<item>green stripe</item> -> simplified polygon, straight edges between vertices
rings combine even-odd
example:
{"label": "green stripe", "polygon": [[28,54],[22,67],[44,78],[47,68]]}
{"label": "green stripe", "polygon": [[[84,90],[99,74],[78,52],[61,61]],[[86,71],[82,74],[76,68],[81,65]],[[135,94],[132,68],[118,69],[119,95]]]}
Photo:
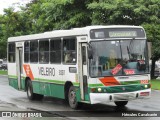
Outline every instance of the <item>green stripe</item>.
{"label": "green stripe", "polygon": [[120,81],[120,85],[124,85],[135,84],[140,84],[140,80],[136,80],[138,81]]}
{"label": "green stripe", "polygon": [[17,78],[17,76],[13,75],[8,75],[8,78]]}
{"label": "green stripe", "polygon": [[[43,79],[35,78],[34,80],[41,82],[45,82],[50,83],[60,84],[64,85],[66,81],[59,80],[55,80]],[[8,75],[9,78],[13,78],[17,79],[17,76],[12,75]],[[74,86],[79,86],[79,83],[70,81],[72,82]],[[25,78],[24,75],[23,78]]]}
{"label": "green stripe", "polygon": [[90,84],[87,86],[92,87],[105,86],[102,84]]}
{"label": "green stripe", "polygon": [[[67,81],[56,80],[42,79],[35,78],[35,80],[39,80],[39,82],[46,82],[58,84],[63,84],[63,86],[66,82]],[[72,82],[74,86],[79,86],[79,83],[70,81]]]}
{"label": "green stripe", "polygon": [[[96,90],[95,93],[119,93],[128,92],[132,92],[142,90],[149,89],[149,86],[151,85],[147,84],[137,84],[135,85],[126,85],[112,86],[107,86],[99,87],[103,90],[100,92],[98,92],[98,87],[99,89],[98,85],[96,88],[95,86]],[[147,85],[147,88],[144,86]]]}
{"label": "green stripe", "polygon": [[[128,85],[137,84],[141,84],[141,80],[137,80],[135,81],[120,81],[120,85]],[[150,80],[147,81],[150,83]]]}
{"label": "green stripe", "polygon": [[119,86],[115,86],[107,87],[106,90],[108,93],[117,93],[128,92],[132,92],[142,90],[149,89],[147,88],[149,87],[145,88],[145,85],[149,85],[147,84],[136,84],[138,85],[133,85]]}
{"label": "green stripe", "polygon": [[[120,81],[120,85],[130,85],[141,84],[141,80],[138,80],[134,81]],[[100,83],[101,84],[90,84],[87,86],[91,87],[95,87],[104,86],[104,85]],[[150,84],[150,79],[149,82]],[[115,86],[116,86],[116,85],[115,84]]]}
{"label": "green stripe", "polygon": [[40,82],[45,82],[54,83],[61,84],[65,84],[65,81],[55,80],[44,79],[40,79],[36,78],[33,80],[38,80]]}

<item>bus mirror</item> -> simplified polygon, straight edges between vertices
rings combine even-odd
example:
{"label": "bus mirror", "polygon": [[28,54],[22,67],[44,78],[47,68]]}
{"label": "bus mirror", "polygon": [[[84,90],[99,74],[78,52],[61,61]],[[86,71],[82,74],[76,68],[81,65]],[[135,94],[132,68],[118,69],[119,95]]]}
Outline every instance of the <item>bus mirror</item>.
{"label": "bus mirror", "polygon": [[93,50],[91,44],[88,43],[88,59],[93,59]]}

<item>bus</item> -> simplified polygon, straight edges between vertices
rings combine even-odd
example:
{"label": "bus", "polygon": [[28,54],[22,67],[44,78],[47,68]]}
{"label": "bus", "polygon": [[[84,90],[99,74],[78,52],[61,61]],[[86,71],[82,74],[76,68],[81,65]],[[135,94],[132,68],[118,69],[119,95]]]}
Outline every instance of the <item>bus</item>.
{"label": "bus", "polygon": [[41,100],[45,96],[49,96],[67,100],[71,108],[75,109],[79,107],[80,103],[97,104],[106,104],[113,101],[117,106],[122,107],[126,105],[131,100],[150,98],[151,92],[151,87],[149,69],[149,65],[147,43],[145,30],[140,26],[115,25],[105,26],[98,25],[96,26],[88,26],[80,28],[75,28],[68,30],[56,30],[42,33],[8,38],[8,73],[9,85],[18,90],[26,91],[27,95],[30,100]]}

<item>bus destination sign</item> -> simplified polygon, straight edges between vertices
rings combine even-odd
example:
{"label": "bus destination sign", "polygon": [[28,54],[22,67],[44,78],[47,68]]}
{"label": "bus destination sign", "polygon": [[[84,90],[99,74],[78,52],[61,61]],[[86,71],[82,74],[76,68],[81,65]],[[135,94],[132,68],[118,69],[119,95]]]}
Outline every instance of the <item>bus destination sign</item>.
{"label": "bus destination sign", "polygon": [[90,38],[93,39],[98,39],[113,38],[145,38],[145,34],[143,29],[139,28],[104,28],[102,29],[94,29],[90,30]]}
{"label": "bus destination sign", "polygon": [[122,37],[120,38],[125,37],[137,37],[137,32],[135,31],[110,31],[109,33],[109,37],[112,38],[117,37],[115,38],[120,37]]}

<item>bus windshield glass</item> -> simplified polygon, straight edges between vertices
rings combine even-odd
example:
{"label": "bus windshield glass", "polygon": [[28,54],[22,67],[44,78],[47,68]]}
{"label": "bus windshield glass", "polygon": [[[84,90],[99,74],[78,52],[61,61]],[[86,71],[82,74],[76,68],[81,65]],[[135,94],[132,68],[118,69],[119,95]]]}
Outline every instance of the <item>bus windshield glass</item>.
{"label": "bus windshield glass", "polygon": [[93,53],[93,56],[91,60],[90,58],[90,73],[91,77],[113,76],[122,75],[126,75],[141,74],[148,73],[148,58],[146,44],[146,40],[139,40],[131,39],[129,40],[125,40],[105,41],[97,41],[91,42],[92,49]]}

